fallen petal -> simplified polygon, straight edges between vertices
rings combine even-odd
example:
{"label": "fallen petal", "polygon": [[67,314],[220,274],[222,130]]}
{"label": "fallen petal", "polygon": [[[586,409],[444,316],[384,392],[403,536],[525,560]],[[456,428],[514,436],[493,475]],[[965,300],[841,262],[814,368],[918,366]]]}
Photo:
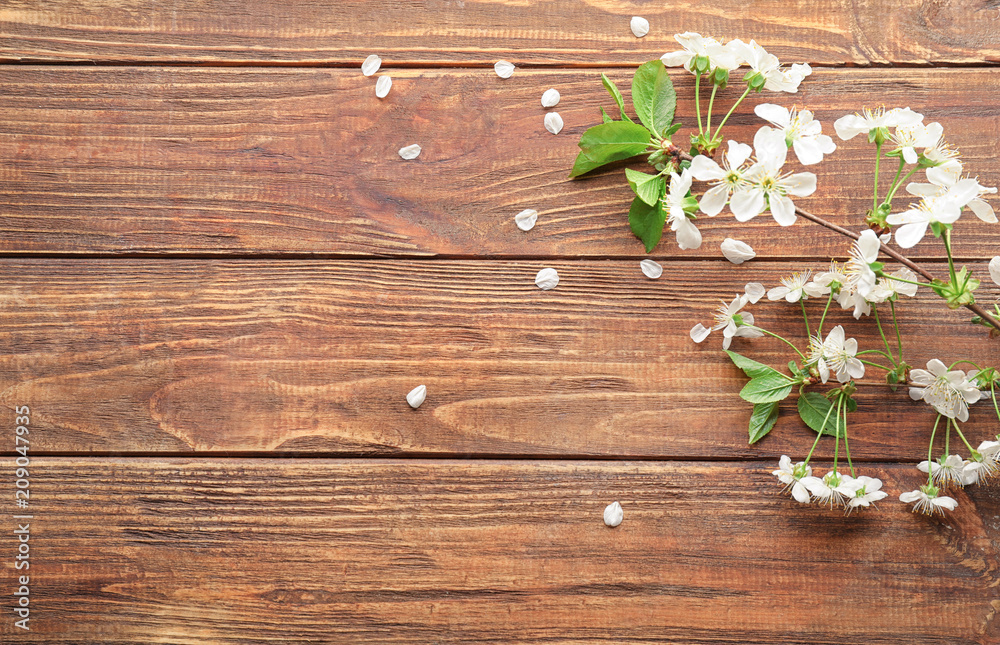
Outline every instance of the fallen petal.
{"label": "fallen petal", "polygon": [[368,56],[362,64],[361,69],[364,76],[369,77],[376,73],[381,66],[382,60],[379,56],[373,54]]}
{"label": "fallen petal", "polygon": [[611,528],[619,526],[623,520],[623,510],[620,504],[616,501],[606,507],[603,514],[604,523]]}
{"label": "fallen petal", "polygon": [[998,285],[1000,285],[1000,256],[994,256],[989,263],[989,272],[992,280]]}
{"label": "fallen petal", "polygon": [[537,273],[535,280],[536,286],[543,290],[549,290],[554,288],[558,285],[559,279],[557,271],[552,268],[544,268]]}
{"label": "fallen petal", "polygon": [[653,260],[645,259],[640,262],[640,268],[645,276],[651,279],[658,279],[662,274],[662,266]]}
{"label": "fallen petal", "polygon": [[534,227],[537,219],[538,213],[535,209],[525,209],[513,217],[518,228],[523,231],[529,231]]}
{"label": "fallen petal", "polygon": [[380,76],[376,83],[376,96],[379,98],[385,98],[389,92],[392,85],[392,79],[388,76]]}
{"label": "fallen petal", "polygon": [[632,32],[636,37],[641,38],[648,34],[649,30],[649,21],[639,16],[632,16],[630,23],[630,27]]}
{"label": "fallen petal", "polygon": [[558,134],[563,127],[564,123],[559,113],[555,112],[550,112],[544,116],[544,124],[546,129],[553,134]]}
{"label": "fallen petal", "polygon": [[496,73],[500,78],[507,79],[513,74],[515,67],[512,63],[504,60],[501,60],[495,63],[494,68]]}
{"label": "fallen petal", "polygon": [[545,91],[541,98],[541,103],[544,108],[550,108],[556,106],[560,100],[560,94],[556,89],[552,88]]}
{"label": "fallen petal", "polygon": [[407,403],[414,409],[419,408],[426,398],[426,393],[427,389],[425,385],[419,385],[408,393],[406,397]]}
{"label": "fallen petal", "polygon": [[765,293],[765,289],[762,283],[747,283],[745,286],[745,293],[750,303],[756,304]]}
{"label": "fallen petal", "polygon": [[722,243],[720,247],[724,256],[731,262],[738,265],[748,260],[753,259],[756,255],[755,251],[748,245],[741,241],[730,238],[726,238]]}
{"label": "fallen petal", "polygon": [[399,149],[399,155],[405,160],[411,160],[416,158],[421,152],[421,147],[417,144],[412,144]]}

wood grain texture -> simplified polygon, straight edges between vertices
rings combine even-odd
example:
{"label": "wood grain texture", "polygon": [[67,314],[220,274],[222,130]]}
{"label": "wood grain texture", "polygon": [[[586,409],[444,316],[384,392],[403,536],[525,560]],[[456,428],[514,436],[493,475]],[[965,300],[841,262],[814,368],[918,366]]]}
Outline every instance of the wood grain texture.
{"label": "wood grain texture", "polygon": [[[41,4],[32,0],[6,0],[0,15],[0,60],[338,63],[358,65],[369,53],[380,53],[386,60],[442,64],[490,64],[502,57],[520,64],[637,64],[678,48],[672,34],[691,30],[724,38],[754,38],[781,57],[829,65],[975,63],[1000,61],[1000,11],[990,0],[960,0],[944,3],[911,0],[831,1],[820,3],[792,3],[776,0],[748,3],[732,0],[710,3],[628,3],[609,0],[549,0],[541,3],[510,0],[434,0],[430,2],[306,0],[289,3],[179,0],[164,2],[145,0],[76,2],[63,0]],[[631,15],[642,15],[652,24],[649,35],[637,40],[628,29]]]}
{"label": "wood grain texture", "polygon": [[[626,215],[632,196],[620,168],[575,181],[567,178],[581,132],[599,121],[598,106],[611,104],[597,71],[521,72],[505,82],[490,71],[393,71],[395,85],[385,102],[374,97],[374,81],[350,70],[121,68],[99,69],[19,67],[0,69],[0,251],[7,253],[284,253],[374,255],[525,256],[643,256],[642,245],[629,232]],[[1000,70],[818,71],[796,96],[764,94],[741,107],[728,135],[749,141],[762,121],[752,114],[753,104],[769,100],[812,107],[830,132],[835,117],[873,103],[907,104],[944,124],[949,140],[960,145],[969,168],[986,185],[1000,184],[1000,106],[992,99],[1000,90]],[[797,257],[841,253],[846,240],[803,220],[793,230],[794,244],[769,216],[739,226],[729,213],[699,222],[706,242],[699,251],[679,252],[669,233],[660,247],[674,256],[719,257],[718,245],[727,235],[747,240],[765,257]],[[859,136],[818,166],[819,191],[798,201],[806,209],[853,228],[861,226],[861,214],[869,206],[874,152]],[[1000,229],[970,217],[961,223],[955,252],[968,257],[992,257],[1000,243]],[[546,87],[557,87],[564,97],[558,108],[567,125],[558,137],[545,132],[539,97]],[[677,73],[680,121],[693,121],[691,76]],[[539,225],[527,235],[514,227],[513,216],[525,207],[540,211]],[[424,149],[417,161],[401,161],[396,150],[417,141]],[[943,257],[941,244],[928,240],[913,255]],[[630,87],[630,71],[612,74],[623,88]],[[740,92],[734,89],[719,100],[724,110]]]}
{"label": "wood grain texture", "polygon": [[[31,525],[32,633],[15,635],[18,643],[464,643],[658,643],[936,645],[995,644],[1000,636],[995,615],[1000,603],[997,568],[1000,504],[996,486],[958,491],[959,509],[942,521],[913,515],[895,497],[914,487],[922,475],[911,466],[865,465],[865,472],[883,478],[892,498],[859,517],[797,504],[782,495],[768,463],[561,462],[79,459],[40,458],[33,461],[35,518]],[[625,521],[613,531],[602,523],[602,510],[614,499],[624,505]],[[4,619],[0,631],[9,638],[13,621]]]}
{"label": "wood grain texture", "polygon": [[[776,263],[668,262],[661,280],[647,280],[635,262],[356,261],[4,260],[0,265],[0,348],[0,404],[32,406],[35,450],[54,452],[148,452],[544,455],[722,457],[806,454],[815,435],[802,426],[789,400],[771,437],[753,447],[746,446],[749,406],[737,397],[746,379],[721,351],[718,333],[699,347],[687,335],[696,322],[709,322],[720,297],[729,301],[747,280],[774,286],[790,266]],[[926,405],[875,385],[862,387],[859,412],[851,417],[851,446],[856,459],[921,459],[934,415]],[[920,366],[935,356],[949,362],[969,357],[986,365],[1000,365],[1000,343],[926,293],[898,307],[910,364]],[[750,308],[760,325],[805,344],[797,307],[764,301]],[[735,341],[733,349],[781,368],[795,355],[777,340]],[[840,310],[831,312],[825,329],[843,323],[865,350],[883,346],[871,319],[858,322]],[[996,435],[997,418],[990,407],[981,404],[966,427],[975,442]],[[548,263],[560,272],[560,286],[545,293],[533,285],[536,272]],[[428,385],[428,399],[417,412],[406,406],[405,394],[420,383]],[[983,286],[981,300],[997,296],[998,288]],[[815,324],[823,303],[809,303]],[[872,368],[866,381],[878,382],[880,372]],[[825,441],[818,450],[827,455],[834,447]],[[985,278],[984,263],[972,269]]]}

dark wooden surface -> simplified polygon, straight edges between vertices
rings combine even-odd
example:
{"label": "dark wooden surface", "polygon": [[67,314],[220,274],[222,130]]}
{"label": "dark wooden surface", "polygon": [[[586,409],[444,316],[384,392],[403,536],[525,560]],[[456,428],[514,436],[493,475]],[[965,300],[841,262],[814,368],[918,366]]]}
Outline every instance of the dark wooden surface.
{"label": "dark wooden surface", "polygon": [[[1,550],[0,640],[6,643],[559,643],[1000,644],[1000,495],[996,484],[958,492],[959,510],[940,520],[913,516],[896,498],[919,484],[931,414],[903,393],[863,384],[850,432],[855,461],[891,493],[877,511],[853,517],[793,503],[770,474],[780,454],[805,455],[814,438],[787,403],[771,436],[754,446],[746,445],[747,410],[736,394],[745,380],[719,350],[719,337],[695,346],[687,331],[751,281],[766,283],[848,252],[847,240],[806,222],[780,230],[768,216],[739,227],[729,215],[699,220],[706,244],[697,251],[678,251],[669,233],[652,256],[664,265],[663,278],[651,282],[638,269],[644,254],[624,219],[631,198],[619,167],[576,182],[566,179],[579,136],[611,102],[598,81],[603,70],[627,92],[632,67],[674,48],[674,31],[756,39],[784,60],[816,66],[798,94],[753,96],[732,120],[729,136],[748,141],[758,124],[751,107],[765,101],[812,108],[831,135],[833,119],[866,105],[908,105],[940,123],[984,185],[1000,185],[1000,7],[985,1],[630,4],[591,1],[257,2],[8,0],[0,8],[0,409],[4,414]],[[956,353],[1000,365],[1000,344],[925,293],[899,306],[910,365]],[[12,492],[14,408],[31,411],[32,632],[14,629]],[[855,230],[868,201],[871,159],[860,140],[845,143],[818,168],[819,191],[799,205]],[[981,275],[1000,248],[999,228],[964,218],[955,252]],[[765,301],[751,307],[760,324],[802,341],[793,307]],[[379,53],[395,84],[382,102],[357,68],[368,53]],[[882,343],[872,323],[836,310],[829,317],[870,349]],[[550,86],[561,91],[562,134],[546,133],[538,97]],[[752,243],[760,258],[737,268],[722,259],[718,244],[729,235]],[[762,339],[733,345],[770,364],[788,361],[777,341]],[[679,120],[693,126],[692,77],[676,72]],[[935,272],[946,274],[941,244],[927,240],[913,254]],[[965,426],[976,442],[998,431],[984,409]],[[559,269],[559,288],[543,293],[532,281],[546,265]],[[604,527],[602,509],[617,499],[626,511],[621,527]],[[533,231],[519,232],[512,216],[526,207],[541,213]],[[425,405],[411,411],[404,394],[421,382],[429,387]],[[650,35],[636,40],[627,27],[632,14],[650,19]],[[501,57],[520,66],[511,79],[499,80],[490,67]],[[418,160],[403,162],[395,151],[414,142],[424,147]],[[1000,289],[986,281],[978,300],[991,304]],[[817,458],[833,457],[825,440]]]}
{"label": "dark wooden surface", "polygon": [[[600,82],[600,70],[520,71],[504,81],[491,70],[390,70],[395,82],[386,100],[375,98],[373,81],[354,70],[246,68],[113,68],[9,66],[0,69],[0,166],[5,188],[1,196],[0,249],[8,253],[161,253],[488,256],[643,257],[643,247],[629,232],[626,216],[632,195],[618,168],[574,181],[567,178],[580,133],[600,120],[599,107],[613,104]],[[760,122],[751,109],[756,103],[776,100],[810,106],[833,136],[832,121],[877,97],[879,103],[908,105],[940,123],[982,181],[1000,175],[1000,69],[817,70],[788,101],[769,92],[746,101],[725,132],[739,140],[751,140]],[[794,245],[768,215],[741,226],[728,215],[699,220],[706,242],[701,250],[684,252],[664,242],[661,250],[673,256],[720,258],[718,244],[728,235],[739,235],[768,258],[845,254],[844,238],[803,221],[794,230]],[[869,201],[873,156],[861,137],[845,143],[821,165],[817,195],[799,200],[801,206],[855,229]],[[991,257],[1000,243],[1000,228],[965,219],[955,252],[965,257]],[[540,95],[549,86],[561,91],[560,114],[567,125],[558,137],[545,132]],[[677,119],[694,126],[693,86],[690,74],[674,74],[681,98]],[[540,211],[537,227],[527,235],[515,228],[513,216],[526,207]],[[942,245],[928,241],[916,248],[915,256],[944,257]],[[419,159],[404,163],[397,150],[416,141],[423,149]],[[610,74],[629,95],[631,71],[611,70]],[[734,86],[718,98],[727,107],[741,93]]]}

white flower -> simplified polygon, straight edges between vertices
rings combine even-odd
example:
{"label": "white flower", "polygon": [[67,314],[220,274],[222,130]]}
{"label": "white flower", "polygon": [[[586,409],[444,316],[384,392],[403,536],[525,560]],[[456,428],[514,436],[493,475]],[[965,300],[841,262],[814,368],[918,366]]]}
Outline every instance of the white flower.
{"label": "white flower", "polygon": [[748,44],[736,38],[729,43],[736,53],[751,67],[752,73],[760,74],[765,80],[763,87],[770,91],[781,91],[791,93],[796,93],[801,82],[805,77],[811,74],[811,67],[807,64],[794,64],[788,69],[782,69],[777,57],[769,53],[752,39]]}
{"label": "white flower", "polygon": [[752,153],[752,147],[729,139],[727,152],[723,156],[723,167],[705,155],[695,156],[691,163],[690,169],[695,179],[714,183],[713,187],[706,191],[699,202],[699,207],[706,215],[713,217],[721,211],[734,191],[743,184],[744,164]]}
{"label": "white flower", "polygon": [[856,356],[858,349],[858,344],[855,338],[847,339],[845,331],[842,326],[838,325],[830,332],[825,340],[818,337],[810,337],[810,353],[808,364],[815,364],[819,371],[822,382],[827,383],[832,369],[840,383],[845,383],[852,379],[861,379],[865,373],[865,365]]}
{"label": "white flower", "polygon": [[[791,146],[802,165],[813,165],[822,161],[824,154],[830,154],[836,150],[836,146],[831,137],[821,134],[822,125],[813,118],[812,112],[808,110],[797,111],[773,104],[760,104],[755,107],[755,113],[760,117],[772,123],[785,139],[786,146]],[[772,130],[767,125],[761,129]]]}
{"label": "white flower", "polygon": [[723,255],[732,263],[738,265],[748,260],[753,259],[756,255],[755,251],[747,244],[741,241],[730,238],[725,238],[720,246]]}
{"label": "white flower", "polygon": [[911,248],[921,241],[931,223],[952,224],[960,218],[962,208],[978,197],[981,187],[975,179],[962,179],[935,196],[926,197],[902,213],[890,214],[886,219],[888,224],[899,227],[896,231],[896,242],[903,248]]}
{"label": "white flower", "polygon": [[859,508],[867,508],[875,502],[880,501],[889,495],[880,489],[884,483],[879,479],[866,476],[860,476],[851,482],[850,488],[853,492],[853,496],[848,496],[847,507],[849,512],[854,509]]}
{"label": "white flower", "polygon": [[724,46],[714,38],[704,37],[694,32],[686,32],[682,34],[675,34],[674,38],[684,48],[678,51],[667,53],[661,57],[662,62],[669,67],[684,66],[689,72],[696,73],[693,68],[695,57],[707,57],[710,62],[710,68],[722,68],[730,71],[739,67],[741,61],[731,45]]}
{"label": "white flower", "polygon": [[739,313],[748,301],[747,295],[736,296],[730,304],[723,303],[717,310],[715,317],[715,324],[710,328],[706,328],[700,323],[694,326],[689,334],[696,344],[703,342],[712,331],[722,330],[724,338],[723,343],[723,348],[728,350],[733,337],[759,338],[763,336],[762,332],[753,328],[754,318],[750,312]]}
{"label": "white flower", "polygon": [[944,184],[950,178],[952,182],[957,181],[962,171],[962,164],[959,158],[960,154],[958,150],[952,147],[942,138],[932,146],[924,150],[923,155],[925,163],[931,164],[925,171],[928,180],[933,183]]}
{"label": "white flower", "polygon": [[980,185],[977,179],[969,178],[960,179],[961,165],[956,161],[958,173],[942,172],[934,175],[928,174],[930,184],[912,182],[906,186],[907,192],[913,195],[928,198],[934,198],[953,195],[957,201],[973,197],[963,205],[967,205],[979,219],[988,223],[996,223],[998,220],[993,208],[983,199],[984,195],[997,193],[997,188],[985,187]]}
{"label": "white flower", "polygon": [[861,234],[859,239],[853,244],[849,259],[844,266],[844,271],[847,276],[849,286],[864,298],[868,297],[876,283],[876,276],[870,265],[877,260],[878,254],[881,244],[876,233],[872,229],[866,229]]}
{"label": "white flower", "polygon": [[649,30],[649,22],[645,18],[637,16],[633,16],[630,21],[630,28],[632,32],[637,38],[641,38],[648,34]]}
{"label": "white flower", "polygon": [[804,291],[811,297],[819,297],[829,295],[835,283],[838,288],[847,282],[847,276],[843,273],[843,269],[838,262],[832,260],[830,266],[830,270],[825,272],[819,272],[814,276],[812,280],[803,287]]}
{"label": "white flower", "polygon": [[684,169],[681,175],[671,172],[670,189],[664,200],[664,207],[667,212],[667,221],[670,225],[671,230],[675,232],[679,248],[683,250],[700,248],[702,241],[702,235],[684,210],[684,203],[692,182],[690,168]]}
{"label": "white flower", "polygon": [[940,123],[935,122],[928,124],[918,122],[908,125],[898,125],[890,136],[890,140],[895,146],[893,152],[900,152],[906,163],[915,165],[918,161],[918,154],[914,148],[930,148],[936,145],[943,135],[943,128]]}
{"label": "white flower", "polygon": [[909,395],[914,400],[923,400],[944,416],[961,421],[967,421],[969,416],[968,405],[980,400],[981,393],[968,379],[968,375],[960,370],[949,371],[946,365],[938,359],[933,359],[927,362],[927,370],[915,369],[911,371]]}
{"label": "white flower", "polygon": [[951,497],[939,495],[939,490],[935,487],[931,485],[925,485],[914,491],[902,493],[899,498],[903,503],[915,503],[913,510],[915,512],[920,512],[927,515],[932,515],[936,513],[943,514],[944,510],[954,510],[957,506],[957,501]]}
{"label": "white flower", "polygon": [[930,472],[932,482],[936,485],[942,487],[946,487],[954,485],[960,486],[964,485],[964,477],[963,472],[967,463],[960,455],[954,454],[946,457],[943,456],[936,461],[931,462],[925,461],[920,462],[917,467],[921,472],[926,473]]}
{"label": "white flower", "polygon": [[831,471],[825,475],[822,479],[814,476],[810,477],[805,477],[800,481],[816,499],[817,503],[821,505],[836,506],[843,506],[846,502],[846,498],[842,490],[838,490],[846,478],[850,477],[846,475],[841,475],[835,471]]}
{"label": "white flower", "polygon": [[976,450],[971,460],[967,461],[963,473],[964,484],[968,485],[980,483],[997,474],[1000,469],[1000,441],[983,441]]}
{"label": "white flower", "polygon": [[990,260],[989,265],[989,271],[991,278],[996,285],[1000,286],[1000,256],[995,256]]}
{"label": "white flower", "polygon": [[903,267],[885,277],[880,278],[873,291],[872,290],[871,301],[881,303],[892,299],[899,294],[911,297],[915,296],[917,292],[918,286],[909,282],[902,282],[892,278],[897,278],[913,282],[917,281],[917,275],[907,267]]}
{"label": "white flower", "polygon": [[834,124],[835,131],[842,140],[849,140],[860,134],[868,134],[872,131],[882,128],[911,126],[923,121],[923,115],[912,111],[908,108],[894,108],[886,111],[884,107],[873,110],[864,107],[863,114],[846,115],[838,119]]}
{"label": "white flower", "polygon": [[782,226],[789,226],[796,221],[795,207],[788,195],[801,196],[811,195],[816,189],[816,176],[811,173],[780,174],[786,159],[787,149],[783,137],[775,131],[766,132],[762,129],[757,132],[754,139],[755,163],[745,172],[744,179],[747,185],[738,189],[733,195],[730,203],[732,212],[738,221],[746,222],[769,208],[776,222]]}
{"label": "white flower", "polygon": [[795,272],[790,276],[781,278],[781,286],[775,287],[769,290],[767,294],[768,299],[774,301],[784,298],[787,302],[792,303],[797,302],[808,297],[804,290],[805,285],[812,274],[811,269],[803,272]]}
{"label": "white flower", "polygon": [[765,290],[763,284],[759,283],[746,283],[744,291],[748,301],[753,304],[757,303],[765,294]]}
{"label": "white flower", "polygon": [[854,309],[853,315],[857,320],[862,315],[869,315],[871,311],[870,303],[857,291],[856,275],[849,275],[845,265],[841,265],[835,261],[831,261],[830,270],[826,272],[817,273],[811,282],[804,286],[805,292],[812,297],[827,296],[837,285],[836,300],[843,309]]}
{"label": "white flower", "polygon": [[771,473],[778,478],[781,483],[785,485],[784,491],[789,491],[794,499],[801,503],[810,503],[810,495],[808,490],[801,480],[812,475],[812,468],[803,462],[799,462],[793,465],[790,458],[786,455],[782,455],[779,461],[779,469]]}

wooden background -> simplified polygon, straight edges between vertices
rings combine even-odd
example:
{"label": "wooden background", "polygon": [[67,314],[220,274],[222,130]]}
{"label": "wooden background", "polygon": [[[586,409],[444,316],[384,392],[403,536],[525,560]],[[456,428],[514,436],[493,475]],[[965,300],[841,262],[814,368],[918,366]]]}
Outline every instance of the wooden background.
{"label": "wooden background", "polygon": [[[736,395],[744,379],[718,349],[718,338],[696,347],[686,332],[710,317],[711,301],[846,252],[846,240],[805,222],[781,230],[766,216],[738,228],[730,215],[699,221],[706,243],[697,251],[679,252],[669,234],[654,254],[665,274],[652,282],[638,271],[643,252],[624,218],[631,196],[619,169],[574,182],[566,179],[580,133],[599,121],[602,70],[626,89],[633,67],[673,49],[675,31],[756,39],[786,62],[810,62],[816,70],[797,95],[753,96],[732,120],[728,135],[748,141],[759,124],[751,107],[764,100],[809,106],[832,134],[832,119],[865,105],[908,105],[940,123],[985,185],[1000,184],[1000,6],[983,0],[791,3],[723,0],[679,5],[573,0],[299,1],[5,0],[0,10],[0,388],[4,420],[2,641],[14,643],[875,643],[1000,644],[1000,495],[995,484],[958,493],[959,510],[940,520],[913,516],[895,497],[917,486],[931,413],[904,395],[864,386],[851,426],[853,453],[891,494],[878,511],[848,518],[787,500],[770,474],[780,454],[804,455],[814,438],[785,405],[774,433],[755,447],[746,446],[747,409]],[[1000,363],[999,345],[925,293],[900,309],[911,365],[939,356]],[[13,628],[13,408],[32,407],[31,633]],[[858,229],[871,175],[870,150],[853,140],[821,165],[819,191],[801,205]],[[955,251],[981,274],[1000,247],[1000,228],[966,218]],[[395,85],[382,102],[358,67],[367,54],[380,53]],[[538,97],[550,86],[562,92],[563,133],[547,134]],[[723,260],[717,246],[729,234],[753,244],[760,258],[737,268]],[[761,303],[757,320],[802,340],[790,307]],[[871,322],[837,313],[865,348],[880,342]],[[776,365],[788,360],[776,341],[735,344]],[[995,434],[999,425],[983,407],[967,426],[975,442]],[[692,77],[680,72],[678,118],[693,123]],[[532,278],[545,265],[559,269],[559,288],[542,293]],[[939,273],[944,249],[926,240],[915,254]],[[626,511],[620,528],[605,528],[601,510],[617,499]],[[541,213],[535,230],[517,231],[512,216],[526,207]],[[424,382],[429,398],[417,412],[407,408],[404,394]],[[650,20],[650,35],[636,40],[627,27],[632,14]],[[501,57],[519,65],[512,79],[500,80],[491,67]],[[424,148],[417,161],[403,162],[396,149],[416,141]],[[987,281],[979,300],[992,303],[1000,290]]]}

